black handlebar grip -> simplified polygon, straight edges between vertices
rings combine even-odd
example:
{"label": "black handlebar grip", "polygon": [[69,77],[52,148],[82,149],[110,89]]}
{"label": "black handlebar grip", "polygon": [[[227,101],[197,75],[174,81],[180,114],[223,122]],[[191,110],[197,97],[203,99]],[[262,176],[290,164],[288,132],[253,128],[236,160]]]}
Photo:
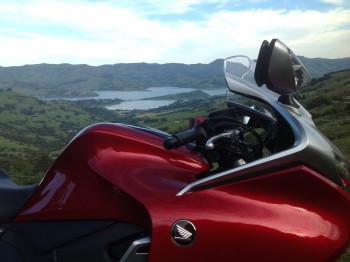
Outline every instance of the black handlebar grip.
{"label": "black handlebar grip", "polygon": [[198,134],[198,130],[197,126],[193,127],[193,128],[177,134],[174,136],[178,139],[180,146],[187,144],[194,141],[196,138]]}
{"label": "black handlebar grip", "polygon": [[164,148],[168,150],[177,148],[181,146],[185,145],[196,140],[200,135],[204,135],[205,133],[204,129],[199,125],[195,125],[192,129],[182,132],[170,137],[166,138],[163,143]]}
{"label": "black handlebar grip", "polygon": [[177,147],[181,146],[178,139],[176,138],[178,137],[172,136],[167,138],[166,138],[163,143],[164,148],[168,150],[174,149],[175,148],[179,148]]}

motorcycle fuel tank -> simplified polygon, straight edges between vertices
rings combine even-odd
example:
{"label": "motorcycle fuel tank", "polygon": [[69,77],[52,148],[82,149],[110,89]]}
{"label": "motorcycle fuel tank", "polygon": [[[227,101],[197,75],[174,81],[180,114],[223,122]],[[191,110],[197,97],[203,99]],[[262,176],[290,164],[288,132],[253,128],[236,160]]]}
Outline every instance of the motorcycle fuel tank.
{"label": "motorcycle fuel tank", "polygon": [[108,219],[119,220],[149,225],[147,215],[140,203],[140,199],[162,197],[169,195],[174,195],[184,187],[195,180],[195,175],[209,169],[209,163],[199,154],[186,148],[182,148],[172,151],[168,151],[163,148],[163,134],[153,131],[120,124],[101,123],[91,126],[82,131],[67,147],[54,163],[39,185],[35,193],[16,218],[17,221],[38,220]]}

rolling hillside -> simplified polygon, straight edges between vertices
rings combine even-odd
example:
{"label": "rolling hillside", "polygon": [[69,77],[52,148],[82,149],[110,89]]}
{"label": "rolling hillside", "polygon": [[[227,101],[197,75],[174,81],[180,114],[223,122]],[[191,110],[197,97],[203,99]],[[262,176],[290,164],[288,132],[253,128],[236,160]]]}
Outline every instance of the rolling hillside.
{"label": "rolling hillside", "polygon": [[312,113],[314,121],[319,129],[350,157],[350,69],[327,74],[317,80],[314,80],[312,85],[307,88],[297,95],[297,97],[302,104]]}
{"label": "rolling hillside", "polygon": [[[223,72],[223,59],[218,59],[208,64],[193,64],[189,65],[176,63],[162,64],[133,63],[96,66],[63,64],[45,64],[29,65],[14,67],[0,67],[0,88],[6,89],[11,88],[17,91],[38,97],[43,96],[48,97],[67,96],[65,97],[84,96],[94,96],[93,90],[127,90],[144,89],[150,87],[169,86],[199,88],[216,88],[225,87]],[[320,77],[326,73],[350,68],[350,58],[336,59],[328,59],[299,57],[310,71],[311,77]]]}
{"label": "rolling hillside", "polygon": [[102,108],[87,106],[80,106],[77,104],[62,102],[47,102],[25,95],[10,91],[0,91],[0,166],[7,170],[18,181],[24,183],[37,182],[56,156],[58,151],[64,147],[74,135],[84,127],[89,124],[101,121],[118,121],[115,115],[111,112]]}
{"label": "rolling hillside", "polygon": [[55,65],[51,64],[28,65],[17,67],[0,67],[0,86],[5,89],[10,88],[30,95],[51,97],[62,96],[91,96],[93,90],[128,90],[143,89],[156,86],[169,86],[199,88],[216,88],[225,86],[222,67],[223,60],[217,60],[209,64],[195,64],[191,65],[179,64],[149,64],[143,63],[121,64],[97,66],[62,64]]}

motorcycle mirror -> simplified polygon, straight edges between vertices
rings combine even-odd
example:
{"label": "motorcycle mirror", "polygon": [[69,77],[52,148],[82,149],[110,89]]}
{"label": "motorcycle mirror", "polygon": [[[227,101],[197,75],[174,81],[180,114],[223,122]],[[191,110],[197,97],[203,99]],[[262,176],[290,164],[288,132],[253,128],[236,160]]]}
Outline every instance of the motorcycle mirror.
{"label": "motorcycle mirror", "polygon": [[270,42],[264,40],[261,46],[259,53],[254,76],[259,87],[266,83],[267,88],[281,95],[290,95],[296,92],[298,88],[302,88],[308,84],[310,80],[310,77],[305,67],[294,53],[283,43],[277,39],[274,39]]}

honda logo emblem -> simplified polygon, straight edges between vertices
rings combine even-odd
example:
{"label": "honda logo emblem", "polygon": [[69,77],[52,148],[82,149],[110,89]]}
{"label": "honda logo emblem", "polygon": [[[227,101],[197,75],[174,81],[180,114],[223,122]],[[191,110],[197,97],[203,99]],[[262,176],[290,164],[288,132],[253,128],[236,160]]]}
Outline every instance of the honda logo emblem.
{"label": "honda logo emblem", "polygon": [[187,246],[191,245],[194,241],[196,237],[196,229],[195,227],[190,221],[186,220],[180,220],[176,222],[172,225],[171,232],[171,236],[174,243],[180,246]]}

